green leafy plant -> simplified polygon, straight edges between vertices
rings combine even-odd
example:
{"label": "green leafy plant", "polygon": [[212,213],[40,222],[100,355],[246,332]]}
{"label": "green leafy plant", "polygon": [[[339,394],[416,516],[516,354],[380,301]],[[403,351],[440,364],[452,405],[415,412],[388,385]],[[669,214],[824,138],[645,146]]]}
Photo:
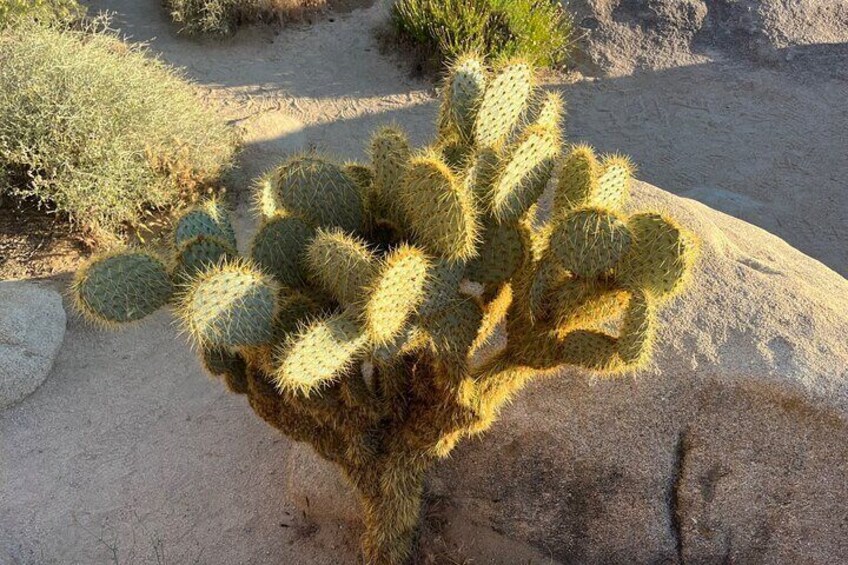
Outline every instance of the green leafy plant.
{"label": "green leafy plant", "polygon": [[197,189],[213,183],[232,161],[236,142],[233,132],[200,102],[193,86],[187,83],[180,74],[143,51],[105,32],[73,30],[31,23],[8,28],[0,34],[0,158],[0,190],[9,190],[23,197],[33,196],[48,203],[97,236],[112,237],[128,224],[137,225],[142,219],[145,208],[173,205]]}
{"label": "green leafy plant", "polygon": [[520,56],[540,67],[552,67],[562,63],[566,55],[572,32],[571,21],[558,0],[398,0],[392,8],[392,22],[400,35],[449,61],[466,52],[484,53],[497,58]]}
{"label": "green leafy plant", "polygon": [[174,22],[180,26],[180,31],[189,34],[228,35],[234,33],[240,24],[262,21],[278,21],[307,9],[314,9],[324,5],[327,0],[164,0],[164,4]]}
{"label": "green leafy plant", "polygon": [[[609,376],[642,367],[650,355],[660,306],[684,287],[696,255],[695,237],[670,218],[657,212],[624,212],[633,166],[622,156],[597,157],[589,147],[576,145],[560,156],[562,104],[557,94],[536,91],[532,66],[517,60],[491,70],[475,57],[461,57],[445,84],[436,140],[424,149],[413,150],[399,127],[387,127],[376,132],[370,144],[370,164],[339,164],[315,154],[294,155],[258,181],[256,199],[261,221],[246,258],[237,258],[233,230],[221,205],[213,201],[188,212],[175,226],[171,260],[133,249],[97,258],[77,274],[73,290],[79,310],[96,322],[109,325],[137,320],[170,302],[210,372],[222,376],[233,392],[246,394],[255,413],[293,439],[308,442],[323,457],[337,464],[360,496],[366,528],[362,546],[367,564],[403,564],[413,552],[426,471],[462,439],[488,430],[504,404],[530,380],[572,364]],[[551,184],[554,192],[550,219],[543,222],[538,199]]]}
{"label": "green leafy plant", "polygon": [[69,21],[82,16],[86,10],[75,0],[1,0],[0,5],[0,29],[16,23],[30,21],[39,21],[44,23]]}

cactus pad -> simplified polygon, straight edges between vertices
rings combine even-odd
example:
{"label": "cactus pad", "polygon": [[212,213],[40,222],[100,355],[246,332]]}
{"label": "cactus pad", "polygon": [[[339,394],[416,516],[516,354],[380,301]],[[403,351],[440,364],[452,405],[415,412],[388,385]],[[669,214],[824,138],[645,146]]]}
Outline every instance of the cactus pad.
{"label": "cactus pad", "polygon": [[274,335],[274,326],[279,310],[279,287],[275,281],[252,265],[242,262],[235,262],[215,266],[194,279],[182,299],[179,309],[185,328],[194,340],[204,346],[217,347],[229,347],[259,345],[268,342]]}
{"label": "cactus pad", "polygon": [[276,170],[270,177],[270,181],[262,185],[263,194],[260,198],[263,210],[285,210],[294,213],[315,227],[340,227],[348,231],[358,230],[364,223],[364,195],[361,195],[357,184],[341,167],[327,160],[314,156],[294,157]]}
{"label": "cactus pad", "polygon": [[344,164],[343,172],[355,182],[361,195],[369,195],[373,189],[375,178],[375,172],[372,167],[352,162]]}
{"label": "cactus pad", "polygon": [[604,324],[612,319],[620,317],[625,310],[629,296],[624,290],[603,282],[574,279],[567,279],[558,286],[552,295],[552,308],[555,313],[556,331],[561,337],[576,329],[597,330],[602,328]]}
{"label": "cactus pad", "polygon": [[564,268],[581,277],[592,277],[612,268],[627,250],[631,242],[632,236],[624,221],[614,214],[600,209],[580,209],[566,214],[556,225],[551,235],[550,248],[552,252],[559,260]]}
{"label": "cactus pad", "polygon": [[413,159],[406,177],[401,201],[405,215],[418,242],[432,253],[451,260],[465,260],[475,255],[479,235],[478,212],[471,189],[458,179],[446,164],[434,154],[429,154]]}
{"label": "cactus pad", "polygon": [[182,281],[186,281],[198,273],[226,259],[236,257],[236,251],[223,241],[211,236],[199,235],[183,243],[178,250],[175,271],[175,278]]}
{"label": "cactus pad", "polygon": [[305,285],[307,278],[304,259],[307,245],[314,235],[314,229],[301,219],[285,211],[278,211],[264,220],[251,245],[250,255],[257,265],[287,287],[299,287]]}
{"label": "cactus pad", "polygon": [[617,155],[605,157],[602,163],[596,158],[593,148],[585,145],[576,145],[563,161],[558,175],[559,181],[555,196],[555,208],[561,210],[588,206],[620,211],[629,196],[629,185],[635,168],[628,158]]}
{"label": "cactus pad", "polygon": [[632,366],[639,365],[646,361],[650,353],[653,337],[654,315],[650,297],[645,292],[636,290],[632,292],[625,316],[622,325],[618,347],[620,356],[625,363]]}
{"label": "cactus pad", "polygon": [[402,330],[409,319],[424,298],[430,261],[419,249],[403,245],[388,255],[370,290],[365,310],[366,328],[369,337],[374,344],[387,344],[393,341]]}
{"label": "cactus pad", "polygon": [[470,280],[486,284],[498,284],[511,278],[527,258],[527,248],[519,226],[515,224],[502,224],[489,219],[485,224],[482,234],[478,256],[471,260],[468,264],[466,275]]}
{"label": "cactus pad", "polygon": [[174,243],[178,249],[186,242],[200,236],[212,237],[224,243],[231,249],[236,250],[236,239],[234,230],[231,224],[227,210],[219,201],[213,199],[203,204],[190,209],[179,218],[174,229]]}
{"label": "cactus pad", "polygon": [[553,132],[560,132],[565,106],[562,98],[557,92],[545,92],[542,96],[537,98],[531,105],[529,115],[527,121],[533,125],[547,129]]}
{"label": "cactus pad", "polygon": [[166,304],[171,298],[174,290],[172,282],[165,265],[158,257],[148,253],[127,251],[103,256],[96,258],[76,274],[73,286],[73,294],[77,309],[93,321],[108,324],[136,321],[152,313]]}
{"label": "cactus pad", "polygon": [[409,143],[405,134],[399,127],[383,127],[371,138],[370,153],[374,173],[373,192],[370,198],[372,202],[371,206],[377,211],[389,215],[391,219],[398,220],[400,185],[407,169],[411,155]]}
{"label": "cactus pad", "polygon": [[479,306],[470,297],[455,301],[449,308],[442,310],[439,315],[427,319],[423,325],[430,338],[432,346],[438,355],[461,361],[465,361],[477,336],[483,320],[483,313]]}
{"label": "cactus pad", "polygon": [[315,237],[308,247],[307,260],[310,270],[324,289],[344,305],[352,305],[363,297],[365,290],[375,277],[379,267],[376,257],[363,241],[337,230],[319,230]]}
{"label": "cactus pad", "polygon": [[352,367],[367,344],[367,339],[361,328],[351,316],[341,314],[316,320],[288,339],[278,353],[278,367],[274,375],[275,382],[279,390],[290,391],[308,396],[318,391]]}
{"label": "cactus pad", "polygon": [[485,92],[476,116],[475,129],[476,143],[482,147],[494,147],[500,145],[509,135],[516,126],[529,101],[534,86],[534,70],[527,64],[518,62],[506,66],[494,77]]}
{"label": "cactus pad", "polygon": [[630,250],[622,260],[618,268],[620,279],[629,287],[646,289],[656,298],[666,298],[672,296],[682,288],[695,260],[697,246],[694,238],[669,218],[657,213],[646,213],[633,215],[627,223],[635,241]]}
{"label": "cactus pad", "polygon": [[518,220],[540,196],[550,179],[554,164],[554,160],[559,150],[559,140],[551,130],[537,127],[528,129],[515,145],[498,174],[493,184],[491,196],[491,213],[502,222],[508,222]]}
{"label": "cactus pad", "polygon": [[441,122],[454,125],[455,132],[462,140],[468,140],[472,137],[475,120],[486,86],[486,70],[480,60],[473,56],[459,58],[452,67],[445,89]]}
{"label": "cactus pad", "polygon": [[421,304],[418,308],[418,315],[425,318],[436,314],[446,308],[454,301],[460,298],[459,288],[467,268],[464,264],[441,259],[436,259],[429,269],[425,296]]}
{"label": "cactus pad", "polygon": [[562,341],[560,354],[563,362],[583,367],[598,372],[615,372],[620,370],[623,365],[617,351],[617,339],[601,332],[582,330],[578,330],[571,333]]}

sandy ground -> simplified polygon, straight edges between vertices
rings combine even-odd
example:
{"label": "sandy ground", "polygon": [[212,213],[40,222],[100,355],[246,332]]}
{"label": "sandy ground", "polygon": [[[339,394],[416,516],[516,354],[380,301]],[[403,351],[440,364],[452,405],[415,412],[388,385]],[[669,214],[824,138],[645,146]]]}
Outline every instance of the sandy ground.
{"label": "sandy ground", "polygon": [[[337,563],[325,549],[349,544],[358,532],[318,522],[279,501],[284,479],[278,462],[288,443],[254,417],[241,398],[226,395],[221,386],[206,378],[164,314],[119,333],[100,332],[72,319],[52,376],[30,399],[0,415],[0,563]],[[848,274],[848,189],[848,137],[848,84],[844,73],[816,65],[817,51],[842,48],[821,46],[800,54],[793,65],[783,69],[755,68],[746,63],[722,60],[611,79],[555,80],[552,86],[563,91],[569,103],[568,137],[632,155],[641,168],[640,178],[676,193],[687,195],[772,231],[843,275]],[[174,36],[156,0],[94,0],[92,7],[117,11],[116,24],[134,39],[150,42],[152,49],[200,84],[209,103],[220,104],[226,117],[245,129],[246,148],[229,183],[238,205],[237,228],[244,242],[251,229],[247,191],[249,180],[291,151],[314,146],[346,158],[361,158],[370,131],[378,124],[396,120],[421,144],[431,133],[435,107],[433,84],[412,77],[407,61],[381,54],[370,30],[385,17],[380,5],[315,17],[312,25],[294,25],[277,33],[267,28],[247,28],[223,42],[190,40]]]}

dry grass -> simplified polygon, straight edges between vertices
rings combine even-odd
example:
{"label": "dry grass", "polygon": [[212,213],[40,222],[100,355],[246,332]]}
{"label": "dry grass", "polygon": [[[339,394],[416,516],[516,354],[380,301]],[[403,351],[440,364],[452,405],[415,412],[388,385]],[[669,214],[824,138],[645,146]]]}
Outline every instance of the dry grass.
{"label": "dry grass", "polygon": [[259,22],[280,22],[300,17],[306,11],[324,7],[328,0],[164,0],[165,7],[169,12],[173,21],[180,26],[180,31],[189,34],[203,34],[226,35],[234,33],[240,24]]}
{"label": "dry grass", "polygon": [[0,0],[0,29],[23,21],[34,20],[43,22],[72,20],[81,17],[86,10],[75,0]]}
{"label": "dry grass", "polygon": [[99,31],[78,31],[30,23],[8,28],[0,34],[0,148],[0,189],[22,198],[35,196],[98,238],[107,239],[121,233],[125,227],[143,225],[149,208],[173,206],[215,183],[232,161],[236,143],[234,133],[198,99],[196,91],[180,74],[138,47],[126,44],[110,33]]}

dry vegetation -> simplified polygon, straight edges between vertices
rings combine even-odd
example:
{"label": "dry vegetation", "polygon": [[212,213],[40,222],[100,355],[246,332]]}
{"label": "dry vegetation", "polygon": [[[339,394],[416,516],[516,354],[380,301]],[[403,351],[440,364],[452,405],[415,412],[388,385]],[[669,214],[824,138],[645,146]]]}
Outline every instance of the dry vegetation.
{"label": "dry vegetation", "polygon": [[230,165],[235,149],[235,136],[223,122],[200,104],[195,90],[181,75],[137,46],[130,46],[108,32],[92,30],[85,31],[28,23],[6,29],[0,36],[0,171],[0,190],[21,198],[37,198],[98,238],[112,238],[129,225],[142,225],[148,208],[172,206],[216,182],[222,172]]}
{"label": "dry vegetation", "polygon": [[12,24],[27,20],[49,21],[74,19],[84,14],[84,8],[75,0],[0,0],[0,29]]}
{"label": "dry vegetation", "polygon": [[320,8],[327,4],[327,0],[164,0],[164,4],[174,22],[179,25],[182,32],[190,34],[203,34],[226,35],[234,33],[240,24],[258,22],[280,22],[300,15],[306,10]]}
{"label": "dry vegetation", "polygon": [[463,53],[476,52],[495,59],[499,58],[522,57],[538,67],[555,67],[564,62],[572,37],[572,20],[558,0],[398,0],[392,6],[392,24],[399,38],[412,43],[443,62],[453,60]]}

